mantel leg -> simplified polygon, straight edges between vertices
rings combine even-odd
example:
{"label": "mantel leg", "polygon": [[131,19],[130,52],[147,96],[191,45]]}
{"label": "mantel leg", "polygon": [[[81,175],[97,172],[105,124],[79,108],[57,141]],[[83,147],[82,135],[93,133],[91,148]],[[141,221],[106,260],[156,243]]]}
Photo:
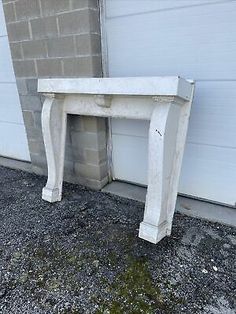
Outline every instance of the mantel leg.
{"label": "mantel leg", "polygon": [[65,142],[67,118],[64,109],[64,102],[62,98],[57,98],[53,95],[47,96],[43,106],[42,115],[42,123],[43,135],[46,153],[48,169],[48,178],[47,183],[42,192],[42,198],[47,201],[52,202],[60,201],[61,199],[63,178],[64,162]]}
{"label": "mantel leg", "polygon": [[186,104],[179,105],[173,102],[157,104],[154,109],[150,123],[149,136],[148,179],[148,185],[144,215],[144,219],[140,226],[139,233],[139,237],[153,243],[157,243],[164,237],[170,234],[177,193],[180,170],[186,134],[189,112],[184,112]]}

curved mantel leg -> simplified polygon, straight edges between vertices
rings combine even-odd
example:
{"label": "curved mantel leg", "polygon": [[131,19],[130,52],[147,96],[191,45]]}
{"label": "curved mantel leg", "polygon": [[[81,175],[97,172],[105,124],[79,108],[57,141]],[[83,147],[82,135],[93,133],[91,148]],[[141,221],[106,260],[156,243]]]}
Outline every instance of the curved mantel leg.
{"label": "curved mantel leg", "polygon": [[149,139],[148,176],[148,185],[144,215],[144,219],[140,226],[139,233],[139,237],[154,243],[158,242],[167,235],[170,235],[177,194],[177,190],[185,141],[189,115],[191,105],[187,102],[180,103],[175,101],[168,101],[158,102],[158,97],[150,120]]}
{"label": "curved mantel leg", "polygon": [[52,202],[61,201],[62,187],[64,164],[65,142],[67,117],[64,108],[64,98],[57,95],[51,94],[47,94],[46,99],[43,106],[42,115],[42,127],[45,147],[48,167],[48,178],[47,183],[42,192],[42,198],[47,201]]}

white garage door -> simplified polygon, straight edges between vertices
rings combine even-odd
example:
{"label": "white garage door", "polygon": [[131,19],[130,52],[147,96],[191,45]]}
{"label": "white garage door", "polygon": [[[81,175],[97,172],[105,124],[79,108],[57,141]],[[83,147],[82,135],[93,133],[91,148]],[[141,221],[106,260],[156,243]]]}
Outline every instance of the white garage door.
{"label": "white garage door", "polygon": [[29,161],[30,159],[26,135],[21,109],[19,98],[17,90],[15,77],[13,69],[7,33],[2,5],[2,1],[0,0],[0,156],[2,156]]}
{"label": "white garage door", "polygon": [[[196,82],[196,92],[191,117],[180,182],[179,192],[185,194],[235,206],[236,199],[236,54],[236,1],[190,0],[125,0],[106,0],[104,29],[106,33],[108,76],[142,76],[179,75],[185,78],[193,78]],[[140,184],[147,184],[147,146],[148,124],[140,121],[112,120],[113,164],[115,178]]]}

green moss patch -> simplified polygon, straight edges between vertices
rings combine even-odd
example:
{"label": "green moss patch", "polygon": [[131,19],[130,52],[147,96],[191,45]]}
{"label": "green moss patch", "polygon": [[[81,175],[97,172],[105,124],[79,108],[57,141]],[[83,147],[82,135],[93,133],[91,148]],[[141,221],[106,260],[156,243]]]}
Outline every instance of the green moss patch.
{"label": "green moss patch", "polygon": [[128,267],[120,274],[116,278],[114,282],[110,285],[109,289],[113,296],[113,300],[110,302],[104,302],[104,304],[100,304],[100,307],[96,314],[105,313],[117,314],[122,313],[154,313],[155,309],[159,308],[163,308],[164,304],[162,298],[159,288],[155,286],[152,280],[151,275],[148,269],[147,262],[142,258],[137,259],[133,259],[128,263]]}

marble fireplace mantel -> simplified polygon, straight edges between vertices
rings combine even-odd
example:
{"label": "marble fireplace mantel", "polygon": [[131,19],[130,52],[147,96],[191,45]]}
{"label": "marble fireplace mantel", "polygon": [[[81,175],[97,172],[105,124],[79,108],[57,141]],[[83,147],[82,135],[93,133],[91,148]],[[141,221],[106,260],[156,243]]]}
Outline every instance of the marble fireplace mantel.
{"label": "marble fireplace mantel", "polygon": [[48,179],[42,193],[43,199],[50,202],[61,201],[62,191],[67,114],[146,120],[150,120],[148,162],[148,185],[144,215],[144,220],[140,223],[139,237],[155,244],[167,235],[170,235],[177,194],[178,185],[185,142],[194,88],[194,83],[179,77],[127,77],[119,78],[40,79],[38,83],[38,92],[43,93],[46,97],[43,107],[42,116],[42,126],[48,166]]}

